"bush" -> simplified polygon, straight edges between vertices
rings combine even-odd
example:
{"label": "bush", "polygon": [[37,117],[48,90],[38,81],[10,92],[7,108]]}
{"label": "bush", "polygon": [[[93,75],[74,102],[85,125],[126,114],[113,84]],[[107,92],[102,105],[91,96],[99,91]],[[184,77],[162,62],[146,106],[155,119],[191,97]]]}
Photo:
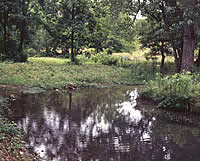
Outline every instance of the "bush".
{"label": "bush", "polygon": [[27,58],[27,54],[23,52],[19,52],[17,47],[18,45],[17,46],[17,41],[15,40],[8,40],[7,45],[8,50],[7,53],[1,53],[0,56],[0,60],[3,61],[8,60],[16,62],[26,62]]}
{"label": "bush", "polygon": [[188,72],[188,73],[175,74],[171,76],[168,76],[162,77],[162,75],[158,74],[155,80],[150,81],[146,84],[146,88],[142,90],[142,95],[150,96],[152,99],[159,102],[159,107],[175,109],[180,109],[185,110],[190,108],[195,105],[200,98],[200,84],[199,80],[200,76],[199,74],[192,74]]}
{"label": "bush", "polygon": [[28,58],[28,55],[26,53],[22,52],[23,53],[19,53],[15,58],[14,61],[17,62],[26,62]]}
{"label": "bush", "polygon": [[121,64],[122,60],[122,58],[118,56],[113,56],[108,54],[108,50],[104,50],[103,52],[98,53],[94,55],[94,54],[89,57],[85,54],[80,55],[76,56],[76,64],[81,65],[89,62],[92,63],[96,63],[106,65],[117,65]]}
{"label": "bush", "polygon": [[98,54],[97,53],[95,48],[83,48],[85,49],[81,49],[80,52],[86,56],[89,57],[92,55]]}
{"label": "bush", "polygon": [[37,52],[36,50],[32,48],[27,48],[29,49],[25,49],[24,52],[24,54],[25,52],[27,56],[28,55],[30,57],[32,57],[38,54],[38,50]]}
{"label": "bush", "polygon": [[121,62],[121,58],[117,56],[113,56],[108,54],[106,50],[103,50],[105,51],[99,53],[95,55],[92,55],[90,59],[90,61],[93,61],[91,62],[107,65],[116,65],[120,63]]}
{"label": "bush", "polygon": [[80,55],[77,55],[76,58],[76,64],[78,65],[82,65],[89,61],[89,58],[84,54]]}

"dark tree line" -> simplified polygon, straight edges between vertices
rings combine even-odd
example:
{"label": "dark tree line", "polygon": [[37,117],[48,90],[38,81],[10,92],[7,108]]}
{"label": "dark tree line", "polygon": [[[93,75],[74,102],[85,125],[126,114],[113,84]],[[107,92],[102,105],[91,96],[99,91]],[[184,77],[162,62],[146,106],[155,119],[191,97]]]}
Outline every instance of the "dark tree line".
{"label": "dark tree line", "polygon": [[[72,61],[74,63],[76,54],[79,53],[81,48],[95,48],[98,52],[104,48],[109,48],[114,51],[130,50],[134,47],[132,42],[136,39],[133,33],[133,29],[128,25],[130,22],[130,18],[125,14],[119,13],[116,15],[114,22],[111,13],[110,7],[106,5],[104,1],[72,0],[54,0],[50,1],[46,0],[37,0],[33,1],[27,0],[8,1],[4,0],[0,2],[0,30],[0,39],[1,43],[0,48],[1,60],[10,59],[16,61],[26,61],[26,54],[44,53],[48,56],[58,54],[60,49],[63,55],[70,56]],[[128,27],[130,29],[124,28],[123,24]],[[122,24],[118,26],[118,22]]]}
{"label": "dark tree line", "polygon": [[30,1],[28,0],[17,0],[13,2],[14,1],[8,0],[4,0],[0,2],[0,30],[1,28],[0,36],[1,34],[0,41],[0,50],[1,58],[2,60],[9,59],[13,59],[17,61],[23,61],[26,59],[22,52],[24,47],[25,41],[27,38],[27,18],[29,13],[28,12]]}

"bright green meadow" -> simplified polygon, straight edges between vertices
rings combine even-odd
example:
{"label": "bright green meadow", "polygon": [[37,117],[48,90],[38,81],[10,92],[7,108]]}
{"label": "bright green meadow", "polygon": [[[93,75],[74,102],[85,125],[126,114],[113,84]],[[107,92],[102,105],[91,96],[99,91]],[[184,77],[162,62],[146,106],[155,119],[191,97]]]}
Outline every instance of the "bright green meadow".
{"label": "bright green meadow", "polygon": [[27,63],[16,63],[6,62],[0,63],[0,84],[9,85],[23,86],[28,87],[40,87],[46,89],[61,88],[65,86],[70,83],[74,83],[78,86],[85,87],[100,87],[120,85],[127,85],[144,84],[146,80],[153,79],[155,74],[159,69],[155,66],[154,72],[152,69],[152,63],[137,60],[127,61],[119,65],[110,65],[96,64],[94,63],[90,64],[76,65],[68,63],[68,59],[54,58],[29,58]]}

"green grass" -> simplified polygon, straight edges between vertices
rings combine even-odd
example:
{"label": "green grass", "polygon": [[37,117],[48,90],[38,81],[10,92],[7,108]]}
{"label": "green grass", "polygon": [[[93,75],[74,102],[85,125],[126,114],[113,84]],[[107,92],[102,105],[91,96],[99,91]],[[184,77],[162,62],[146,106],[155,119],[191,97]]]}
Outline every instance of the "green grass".
{"label": "green grass", "polygon": [[126,57],[130,59],[134,59],[134,56],[129,53],[114,53],[111,55],[115,56],[119,56],[125,58]]}
{"label": "green grass", "polygon": [[30,57],[29,59],[28,57],[28,62],[36,63],[40,63],[53,64],[66,64],[70,62],[70,59],[58,58],[44,57]]}
{"label": "green grass", "polygon": [[[147,81],[154,79],[157,72],[159,72],[159,63],[157,62],[152,65],[152,61],[148,61],[141,59],[135,59],[127,61],[123,61],[123,63],[117,66],[111,65],[94,64],[75,65],[68,63],[70,59],[52,58],[48,58],[44,57],[36,58],[30,57],[27,63],[18,63],[4,62],[0,63],[0,84],[9,85],[23,86],[28,87],[41,87],[45,89],[61,88],[65,86],[70,83],[73,83],[79,86],[83,87],[87,86],[92,87],[99,87],[119,85],[132,85],[143,84]],[[168,72],[173,71],[172,64],[168,63],[167,66]]]}
{"label": "green grass", "polygon": [[80,86],[91,86],[89,87],[98,86],[107,86],[119,84],[125,84],[123,85],[131,84],[131,85],[135,84],[134,79],[132,80],[131,69],[112,66],[100,65],[101,64],[82,65],[78,65],[62,64],[54,58],[54,62],[58,62],[60,63],[38,63],[35,58],[31,63],[29,58],[29,63],[0,63],[0,84],[16,85],[32,87],[41,87],[46,89],[59,88],[63,87],[69,83],[74,83]]}
{"label": "green grass", "polygon": [[[113,53],[112,55],[116,56],[120,56],[124,58],[127,57],[131,60],[135,60],[144,62],[146,61],[145,54],[146,53],[147,53],[151,50],[149,49],[141,49],[139,48],[132,53]],[[168,56],[166,57],[165,58],[165,62],[168,63],[174,63],[174,57],[172,56]],[[157,55],[156,58],[157,56],[156,62],[159,63],[161,62],[161,55]],[[152,60],[149,60],[149,62],[152,62]]]}

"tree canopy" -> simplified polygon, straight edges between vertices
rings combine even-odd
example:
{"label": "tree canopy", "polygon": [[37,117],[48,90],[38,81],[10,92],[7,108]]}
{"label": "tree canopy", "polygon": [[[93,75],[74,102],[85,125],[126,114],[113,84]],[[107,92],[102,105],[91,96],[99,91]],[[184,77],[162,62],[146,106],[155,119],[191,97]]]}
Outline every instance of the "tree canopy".
{"label": "tree canopy", "polygon": [[[46,56],[53,56],[61,53],[66,57],[70,57],[74,63],[76,55],[81,53],[79,49],[88,48],[95,48],[97,52],[107,48],[112,52],[130,52],[134,50],[138,36],[144,48],[145,47],[151,48],[151,54],[160,53],[163,57],[163,62],[165,56],[170,53],[174,55],[177,73],[184,70],[193,72],[194,62],[194,49],[198,49],[199,45],[198,40],[199,34],[200,0],[194,0],[190,1],[184,0],[179,0],[175,1],[171,0],[95,0],[38,0],[34,1],[26,0],[17,0],[15,1],[5,0],[0,1],[0,45],[0,56],[1,60],[10,59],[16,61],[25,61],[27,56],[36,53],[40,53]],[[134,23],[139,13],[146,19],[144,23],[141,23],[138,30],[138,23]]]}

